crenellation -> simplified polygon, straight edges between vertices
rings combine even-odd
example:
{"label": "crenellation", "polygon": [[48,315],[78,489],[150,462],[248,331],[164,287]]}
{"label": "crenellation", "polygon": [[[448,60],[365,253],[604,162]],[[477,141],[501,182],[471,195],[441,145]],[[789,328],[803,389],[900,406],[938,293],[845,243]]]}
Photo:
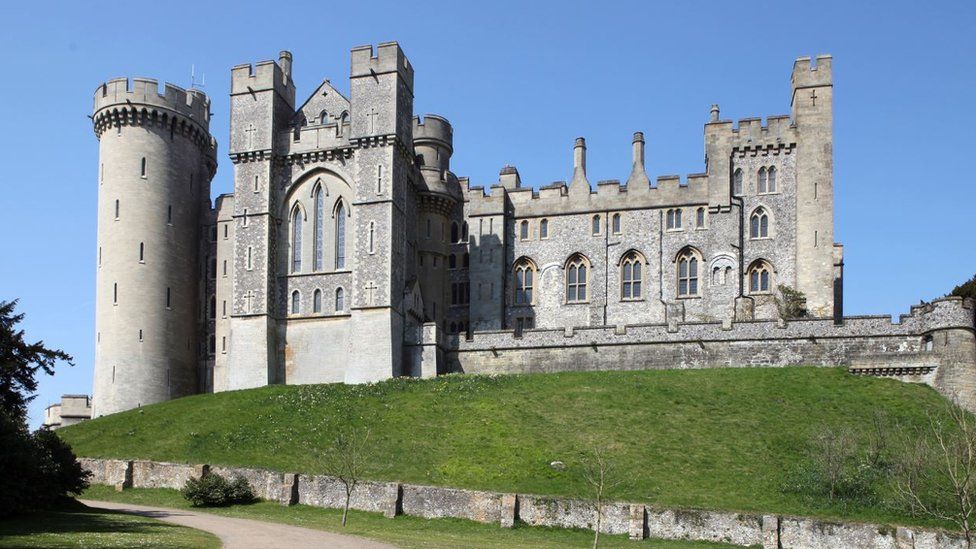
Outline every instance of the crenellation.
{"label": "crenellation", "polygon": [[[101,343],[96,352],[96,415],[201,391],[218,391],[282,383],[371,382],[401,375],[426,377],[448,372],[506,373],[593,369],[819,366],[848,366],[862,375],[890,375],[931,384],[946,395],[956,390],[976,410],[976,344],[973,303],[950,297],[917,306],[902,316],[843,317],[843,248],[833,236],[832,58],[798,59],[791,74],[791,114],[727,121],[713,104],[704,127],[704,172],[648,177],[644,132],[633,133],[627,179],[604,179],[591,186],[584,137],[572,142],[572,178],[539,186],[523,182],[516,166],[504,165],[495,182],[479,186],[452,171],[453,127],[444,115],[413,115],[413,67],[396,41],[352,49],[348,100],[326,79],[296,108],[292,55],[231,68],[230,157],[234,171],[234,192],[209,203],[209,182],[216,168],[215,143],[208,133],[209,101],[203,93],[145,79],[108,80],[95,91],[93,121],[109,176],[99,187],[99,244],[109,253],[98,271],[96,306]],[[809,318],[784,319],[778,306],[780,284],[803,291]],[[183,263],[126,264],[134,242],[161,248]],[[145,329],[146,341],[132,341],[129,325]],[[119,220],[113,213],[116,199],[124,204]],[[122,138],[107,138],[110,127]]]}

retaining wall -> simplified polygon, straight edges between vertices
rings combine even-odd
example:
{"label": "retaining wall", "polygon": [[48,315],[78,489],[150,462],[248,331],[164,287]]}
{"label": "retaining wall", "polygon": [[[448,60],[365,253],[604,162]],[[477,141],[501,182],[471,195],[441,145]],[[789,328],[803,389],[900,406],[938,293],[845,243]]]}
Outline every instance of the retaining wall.
{"label": "retaining wall", "polygon": [[[965,548],[965,541],[961,536],[935,530],[910,529],[869,524],[719,511],[663,509],[642,504],[610,502],[604,505],[601,532],[612,534],[627,534],[634,540],[649,538],[722,542],[741,546],[760,545],[765,549],[843,547],[909,549]],[[517,520],[533,526],[594,529],[596,520],[595,503],[581,500],[382,482],[360,482],[351,495],[350,508],[358,510],[383,513],[390,518],[400,514],[428,518],[460,518],[512,528]],[[93,474],[91,483],[112,485],[118,488],[181,488],[188,478],[209,470],[228,477],[246,477],[258,497],[288,505],[297,503],[326,508],[342,508],[345,496],[343,484],[333,476],[284,473],[256,469],[141,461],[108,460],[80,458],[82,466]]]}

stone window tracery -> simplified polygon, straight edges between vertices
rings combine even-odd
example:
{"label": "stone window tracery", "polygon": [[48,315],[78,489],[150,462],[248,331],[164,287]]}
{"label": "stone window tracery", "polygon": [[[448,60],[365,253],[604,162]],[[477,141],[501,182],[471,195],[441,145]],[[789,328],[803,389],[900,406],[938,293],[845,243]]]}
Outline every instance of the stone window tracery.
{"label": "stone window tracery", "polygon": [[666,213],[666,228],[669,230],[680,230],[682,227],[682,218],[681,209],[669,209]]}
{"label": "stone window tracery", "polygon": [[769,167],[760,167],[758,174],[758,194],[768,194],[776,192],[776,169],[774,165]]}
{"label": "stone window tracery", "polygon": [[769,234],[769,215],[763,207],[759,207],[750,216],[750,239],[768,238]]}
{"label": "stone window tracery", "polygon": [[514,269],[515,287],[514,301],[516,305],[531,305],[533,302],[533,294],[535,274],[535,267],[533,263],[526,258],[521,258],[516,264]]}
{"label": "stone window tracery", "polygon": [[643,258],[635,251],[631,251],[624,256],[621,263],[621,298],[624,300],[637,300],[642,298],[642,274]]}
{"label": "stone window tracery", "polygon": [[750,268],[748,272],[749,288],[750,294],[764,294],[771,293],[773,285],[772,276],[773,270],[770,264],[764,260],[757,260]]}
{"label": "stone window tracery", "polygon": [[702,262],[700,254],[694,248],[686,248],[679,253],[677,260],[677,293],[678,297],[695,297],[699,295],[699,268]]}
{"label": "stone window tracery", "polygon": [[566,265],[566,299],[567,303],[579,303],[587,301],[587,286],[588,262],[584,256],[577,254],[570,258]]}

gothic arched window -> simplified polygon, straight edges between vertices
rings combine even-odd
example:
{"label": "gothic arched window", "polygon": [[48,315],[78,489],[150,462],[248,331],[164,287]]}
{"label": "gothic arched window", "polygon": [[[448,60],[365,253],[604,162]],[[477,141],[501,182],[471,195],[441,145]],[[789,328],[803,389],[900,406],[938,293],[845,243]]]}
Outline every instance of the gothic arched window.
{"label": "gothic arched window", "polygon": [[594,215],[592,218],[592,235],[599,235],[601,232],[601,221],[599,215]]}
{"label": "gothic arched window", "polygon": [[529,238],[529,225],[528,221],[524,220],[520,222],[520,239],[525,240]]}
{"label": "gothic arched window", "polygon": [[776,193],[776,179],[777,171],[775,166],[770,166],[767,171],[767,180],[768,180],[766,192],[771,193]]}
{"label": "gothic arched window", "polygon": [[696,211],[696,228],[705,228],[705,208],[699,207]]}
{"label": "gothic arched window", "polygon": [[340,312],[344,311],[344,289],[340,287],[336,289],[335,298],[335,308],[336,312]]}
{"label": "gothic arched window", "polygon": [[584,256],[577,254],[570,258],[566,265],[566,300],[568,303],[587,302],[587,280],[588,262]]}
{"label": "gothic arched window", "polygon": [[625,300],[633,300],[642,298],[642,267],[644,263],[643,259],[639,253],[635,251],[630,251],[622,258],[621,265],[621,298]]}
{"label": "gothic arched window", "polygon": [[733,184],[732,191],[733,195],[737,196],[741,196],[743,193],[743,173],[741,169],[737,168],[734,172],[733,177]]}
{"label": "gothic arched window", "polygon": [[313,294],[313,313],[320,313],[322,305],[321,294],[321,290],[316,289]]}
{"label": "gothic arched window", "polygon": [[522,258],[516,262],[514,269],[515,283],[515,288],[514,301],[516,305],[531,305],[533,302],[533,293],[535,274],[535,266],[528,258]]}
{"label": "gothic arched window", "polygon": [[296,206],[293,211],[291,220],[292,224],[291,246],[292,258],[292,272],[297,273],[301,272],[302,264],[302,213],[300,208]]}
{"label": "gothic arched window", "polygon": [[314,224],[313,247],[314,252],[313,271],[319,271],[323,269],[324,244],[324,193],[322,187],[318,185],[314,192],[314,209],[313,220]]}
{"label": "gothic arched window", "polygon": [[540,231],[540,239],[544,239],[548,238],[548,223],[549,225],[548,219],[542,219],[540,222],[539,233]]}
{"label": "gothic arched window", "polygon": [[345,248],[346,241],[345,234],[346,222],[345,207],[340,199],[336,208],[336,268],[341,269],[345,268]]}
{"label": "gothic arched window", "polygon": [[750,215],[750,238],[754,239],[761,238],[767,238],[769,234],[769,217],[764,208],[759,207]]}
{"label": "gothic arched window", "polygon": [[666,213],[666,228],[672,230],[682,229],[682,219],[681,209],[669,209]]}
{"label": "gothic arched window", "polygon": [[301,310],[300,293],[297,289],[291,293],[291,314],[299,314]]}
{"label": "gothic arched window", "polygon": [[771,292],[772,284],[772,276],[773,270],[769,263],[764,260],[757,260],[750,268],[748,272],[749,288],[750,294],[762,294]]}
{"label": "gothic arched window", "polygon": [[691,297],[699,295],[699,267],[702,263],[702,259],[699,253],[694,248],[686,248],[679,253],[677,260],[677,293],[678,297]]}
{"label": "gothic arched window", "polygon": [[612,215],[612,232],[615,234],[621,234],[621,216],[618,212]]}

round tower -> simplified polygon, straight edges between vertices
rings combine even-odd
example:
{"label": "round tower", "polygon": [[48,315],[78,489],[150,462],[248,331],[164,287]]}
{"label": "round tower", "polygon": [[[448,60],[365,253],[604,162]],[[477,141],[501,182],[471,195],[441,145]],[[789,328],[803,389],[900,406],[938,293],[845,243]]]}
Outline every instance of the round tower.
{"label": "round tower", "polygon": [[161,95],[156,80],[121,78],[100,85],[94,95],[93,125],[99,144],[96,303],[96,345],[92,416],[101,416],[197,392],[200,345],[199,327],[204,310],[199,291],[205,276],[200,258],[210,198],[210,182],[216,170],[216,143],[209,133],[210,102],[204,93],[166,84]]}
{"label": "round tower", "polygon": [[440,116],[426,115],[422,120],[418,117],[413,118],[413,145],[423,179],[423,185],[419,192],[421,216],[417,241],[420,255],[419,276],[427,317],[443,328],[443,320],[450,305],[450,288],[447,275],[450,227],[454,211],[461,200],[460,189],[456,176],[450,172],[450,158],[453,151],[453,131],[449,122]]}

